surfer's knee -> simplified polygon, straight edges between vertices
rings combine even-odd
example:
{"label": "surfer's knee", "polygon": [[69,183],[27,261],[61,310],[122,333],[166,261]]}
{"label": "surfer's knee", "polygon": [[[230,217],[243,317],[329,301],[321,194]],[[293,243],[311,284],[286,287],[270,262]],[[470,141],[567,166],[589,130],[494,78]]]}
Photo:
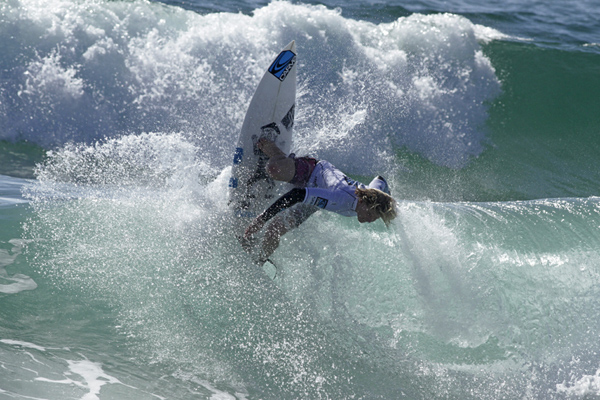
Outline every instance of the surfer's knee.
{"label": "surfer's knee", "polygon": [[285,157],[284,152],[279,148],[275,142],[264,137],[259,139],[257,144],[258,148],[270,158],[277,157]]}
{"label": "surfer's knee", "polygon": [[271,158],[270,158],[266,166],[266,171],[273,179],[281,181],[288,182],[294,178],[295,172],[295,165],[294,160],[284,156],[282,157],[276,156]]}

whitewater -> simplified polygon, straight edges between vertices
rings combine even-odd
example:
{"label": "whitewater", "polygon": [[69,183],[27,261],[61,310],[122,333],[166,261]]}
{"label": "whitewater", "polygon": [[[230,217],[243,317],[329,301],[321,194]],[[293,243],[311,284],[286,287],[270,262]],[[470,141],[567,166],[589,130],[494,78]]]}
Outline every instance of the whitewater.
{"label": "whitewater", "polygon": [[[547,9],[535,6],[425,2],[411,6],[394,2],[308,4],[288,1],[203,3],[195,1],[6,0],[0,8],[0,399],[600,399],[600,204],[598,64],[600,54],[593,33],[598,23],[589,1],[579,1],[571,14],[553,2]],[[298,52],[298,90],[292,151],[328,160],[361,182],[381,173],[398,201],[398,216],[388,230],[382,222],[366,224],[322,211],[285,236],[273,259],[280,268],[277,274],[270,263],[258,269],[240,247],[233,233],[227,199],[234,147],[250,100],[262,74],[281,47],[295,39]],[[575,19],[576,10],[589,10],[587,18]]]}

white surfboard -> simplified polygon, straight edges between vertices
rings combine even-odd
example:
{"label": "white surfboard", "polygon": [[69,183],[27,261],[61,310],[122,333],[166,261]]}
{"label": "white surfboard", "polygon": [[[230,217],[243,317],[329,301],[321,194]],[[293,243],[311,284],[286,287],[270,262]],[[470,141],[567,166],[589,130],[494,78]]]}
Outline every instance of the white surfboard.
{"label": "white surfboard", "polygon": [[266,174],[265,167],[268,159],[256,146],[257,141],[262,137],[266,137],[274,141],[283,152],[289,153],[291,147],[296,95],[296,53],[295,42],[293,41],[282,50],[269,67],[262,78],[253,96],[245,117],[234,155],[232,173],[229,184],[230,199],[229,203],[235,217],[240,219],[240,225],[245,226],[249,220],[254,218],[274,201],[278,193],[276,183]]}

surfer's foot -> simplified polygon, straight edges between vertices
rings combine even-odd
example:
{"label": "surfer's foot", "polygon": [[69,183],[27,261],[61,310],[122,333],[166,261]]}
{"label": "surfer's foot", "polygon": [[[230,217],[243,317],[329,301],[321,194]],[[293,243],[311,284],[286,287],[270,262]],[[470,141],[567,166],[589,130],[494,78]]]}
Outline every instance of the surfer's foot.
{"label": "surfer's foot", "polygon": [[244,251],[249,254],[252,254],[252,251],[256,244],[256,240],[253,238],[247,238],[244,236],[237,236],[237,238],[241,245]]}

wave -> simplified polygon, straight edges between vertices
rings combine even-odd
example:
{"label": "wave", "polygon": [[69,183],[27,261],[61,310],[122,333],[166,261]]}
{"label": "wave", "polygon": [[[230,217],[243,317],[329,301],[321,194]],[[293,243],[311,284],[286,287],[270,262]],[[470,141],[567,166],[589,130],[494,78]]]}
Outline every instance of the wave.
{"label": "wave", "polygon": [[224,166],[250,98],[265,65],[284,42],[296,39],[301,59],[297,147],[300,151],[317,152],[320,157],[364,159],[374,164],[394,147],[406,146],[437,163],[453,167],[463,167],[469,159],[482,153],[487,109],[484,104],[498,95],[500,85],[490,61],[481,51],[480,42],[490,38],[490,31],[456,15],[414,15],[389,23],[376,24],[344,18],[338,11],[319,6],[298,5],[277,1],[255,11],[252,16],[227,13],[201,15],[181,9],[142,1],[114,1],[18,0],[3,6],[0,39],[9,44],[0,61],[3,70],[8,72],[2,84],[0,138],[35,142],[49,149],[70,142],[87,142],[141,132],[181,132],[201,144],[202,153],[214,165]]}
{"label": "wave", "polygon": [[[249,15],[226,13],[200,14],[146,1],[13,0],[1,7],[0,38],[7,48],[0,61],[4,74],[0,89],[0,137],[6,153],[28,141],[47,149],[22,197],[0,184],[1,191],[28,203],[22,241],[0,255],[9,266],[22,251],[35,274],[15,291],[50,286],[56,305],[75,299],[83,313],[100,308],[132,357],[117,356],[120,370],[137,369],[150,376],[149,363],[185,393],[199,385],[216,394],[269,398],[513,398],[597,394],[598,275],[600,202],[594,195],[595,115],[589,111],[598,100],[567,95],[594,86],[595,55],[542,50],[451,14],[413,15],[384,24],[353,20],[325,7],[273,2]],[[249,100],[264,68],[281,46],[295,38],[299,52],[299,89],[295,150],[325,158],[356,176],[385,173],[399,202],[399,215],[390,231],[377,224],[366,227],[333,214],[320,213],[284,239],[274,261],[282,267],[274,281],[272,269],[257,270],[244,255],[228,226],[227,191],[232,151]],[[91,360],[76,365],[72,355],[57,351],[73,373],[93,364],[95,375],[118,379]],[[27,143],[25,153],[31,156],[39,149]],[[0,270],[3,279],[20,278]]]}
{"label": "wave", "polygon": [[[593,167],[600,144],[597,133],[598,89],[597,54],[539,47],[452,14],[412,15],[381,24],[346,18],[338,10],[278,1],[256,10],[252,15],[220,13],[201,15],[174,7],[144,2],[104,2],[49,0],[39,1],[12,1],[3,7],[0,36],[6,44],[0,64],[5,73],[0,92],[0,152],[11,160],[2,166],[2,173],[31,178],[32,165],[42,158],[40,149],[16,148],[24,143],[56,149],[67,143],[91,143],[149,132],[181,135],[198,147],[197,157],[219,172],[228,165],[248,102],[263,70],[282,44],[296,38],[300,55],[298,111],[294,151],[327,159],[358,178],[375,174],[388,176],[406,199],[446,201],[498,201],[598,195],[599,169]],[[13,157],[15,151],[24,152],[25,157]]]}

